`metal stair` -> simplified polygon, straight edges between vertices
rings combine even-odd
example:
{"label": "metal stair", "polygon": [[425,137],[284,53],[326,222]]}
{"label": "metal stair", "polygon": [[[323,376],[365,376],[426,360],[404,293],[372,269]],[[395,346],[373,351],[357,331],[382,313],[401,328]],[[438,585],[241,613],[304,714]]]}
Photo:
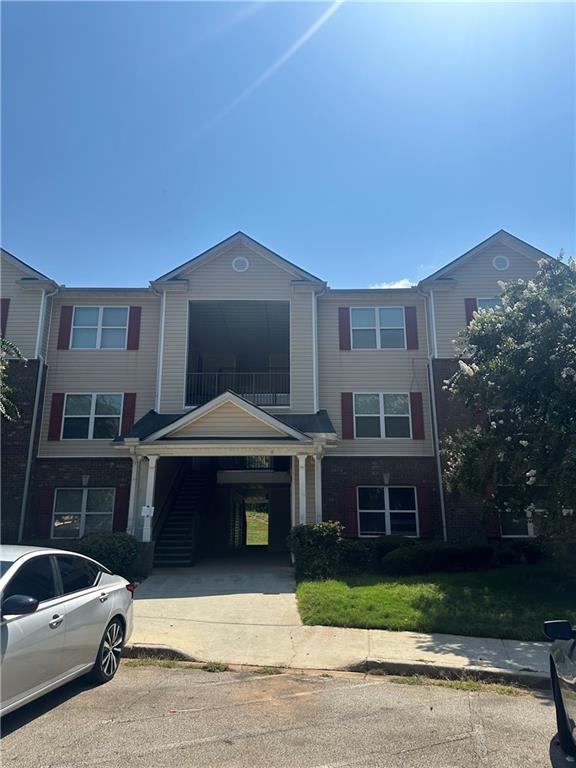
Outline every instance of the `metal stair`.
{"label": "metal stair", "polygon": [[154,567],[188,567],[194,564],[196,557],[196,547],[201,523],[202,513],[208,502],[211,485],[209,476],[204,473],[190,472],[183,477],[179,488],[157,539],[154,552]]}

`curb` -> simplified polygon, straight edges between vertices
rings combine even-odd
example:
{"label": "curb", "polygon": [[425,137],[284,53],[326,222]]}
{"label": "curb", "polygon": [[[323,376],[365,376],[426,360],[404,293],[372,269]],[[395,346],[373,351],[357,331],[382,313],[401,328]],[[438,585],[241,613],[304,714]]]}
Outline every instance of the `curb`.
{"label": "curb", "polygon": [[[496,668],[471,666],[465,667],[457,667],[413,661],[389,661],[378,659],[366,659],[361,662],[338,669],[310,669],[283,667],[277,668],[301,674],[310,674],[328,672],[343,673],[347,672],[378,675],[394,675],[398,676],[419,675],[439,679],[450,679],[454,680],[469,679],[486,682],[518,685],[530,689],[550,689],[550,679],[548,675],[534,671],[524,670],[515,671]],[[126,644],[122,658],[133,659],[152,657],[152,658],[187,662],[202,665],[208,661],[199,659],[171,646],[158,644]],[[248,665],[231,663],[227,665],[231,671],[257,670],[270,667],[268,665]]]}

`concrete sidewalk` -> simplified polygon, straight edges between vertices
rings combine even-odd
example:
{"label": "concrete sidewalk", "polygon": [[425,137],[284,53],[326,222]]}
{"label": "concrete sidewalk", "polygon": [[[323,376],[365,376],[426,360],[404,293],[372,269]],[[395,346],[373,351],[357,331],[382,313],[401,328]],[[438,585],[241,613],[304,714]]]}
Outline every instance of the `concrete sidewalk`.
{"label": "concrete sidewalk", "polygon": [[411,671],[431,674],[457,670],[492,676],[512,677],[528,684],[542,684],[548,679],[548,644],[449,635],[339,628],[302,625],[297,609],[291,568],[284,566],[245,570],[226,563],[214,563],[176,571],[158,570],[137,589],[135,604],[135,631],[131,638],[132,645],[157,645],[169,647],[194,660],[223,662],[231,664],[335,670],[380,667],[389,672]]}

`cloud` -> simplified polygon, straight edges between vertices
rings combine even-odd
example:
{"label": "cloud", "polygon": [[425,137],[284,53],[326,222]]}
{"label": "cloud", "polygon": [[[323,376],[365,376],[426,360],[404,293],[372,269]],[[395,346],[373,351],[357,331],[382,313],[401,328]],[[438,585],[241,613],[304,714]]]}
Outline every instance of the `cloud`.
{"label": "cloud", "polygon": [[403,278],[396,281],[388,282],[384,282],[370,285],[370,288],[377,289],[404,289],[412,287],[416,284],[407,278]]}

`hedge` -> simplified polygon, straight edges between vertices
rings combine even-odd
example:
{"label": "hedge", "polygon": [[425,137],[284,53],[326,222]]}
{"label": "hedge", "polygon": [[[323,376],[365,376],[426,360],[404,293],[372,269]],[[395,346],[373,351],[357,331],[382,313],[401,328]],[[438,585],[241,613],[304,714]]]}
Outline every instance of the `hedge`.
{"label": "hedge", "polygon": [[389,553],[382,559],[380,569],[383,574],[390,575],[401,575],[420,574],[435,571],[447,571],[445,572],[476,570],[490,567],[494,561],[494,553],[492,547],[485,545],[460,545],[437,542],[415,544],[409,548],[399,548]]}
{"label": "hedge", "polygon": [[136,539],[127,533],[115,532],[91,533],[80,540],[78,551],[96,560],[105,566],[111,571],[129,580],[133,580],[137,574],[138,546]]}

